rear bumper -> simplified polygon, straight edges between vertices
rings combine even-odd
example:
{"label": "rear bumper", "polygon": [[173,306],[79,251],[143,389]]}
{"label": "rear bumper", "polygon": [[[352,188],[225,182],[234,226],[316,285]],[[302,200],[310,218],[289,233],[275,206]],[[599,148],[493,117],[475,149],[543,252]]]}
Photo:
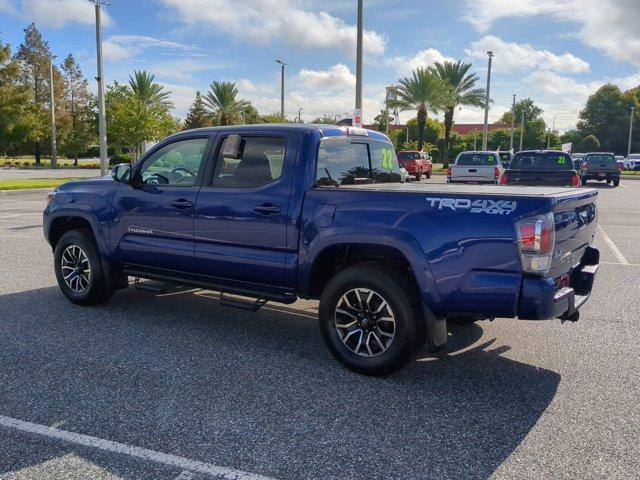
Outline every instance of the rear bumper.
{"label": "rear bumper", "polygon": [[551,278],[525,278],[522,284],[518,312],[518,318],[526,320],[544,320],[556,318],[570,319],[575,318],[579,309],[589,298],[598,268],[599,260],[599,251],[592,247],[587,247],[579,265],[571,271],[568,286],[558,289],[555,280]]}
{"label": "rear bumper", "polygon": [[589,173],[581,175],[585,178],[589,180],[612,180],[620,178],[620,172],[595,172]]}

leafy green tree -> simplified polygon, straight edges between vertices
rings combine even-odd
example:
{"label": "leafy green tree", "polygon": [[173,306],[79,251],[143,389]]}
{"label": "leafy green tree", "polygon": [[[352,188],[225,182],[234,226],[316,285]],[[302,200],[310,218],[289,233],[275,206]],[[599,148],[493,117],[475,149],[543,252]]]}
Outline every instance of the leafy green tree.
{"label": "leafy green tree", "polygon": [[173,108],[173,104],[169,99],[171,92],[165,90],[163,86],[155,82],[155,76],[145,71],[134,71],[134,75],[129,77],[129,87],[135,96],[145,104],[150,107],[161,106],[169,109]]}
{"label": "leafy green tree", "polygon": [[68,157],[74,159],[74,165],[78,166],[78,156],[88,148],[97,138],[94,106],[95,100],[88,90],[88,82],[85,78],[79,65],[70,53],[65,59],[62,65],[62,73],[64,81],[66,97],[67,114],[70,119],[70,131],[63,139],[60,145],[61,152]]}
{"label": "leafy green tree", "polygon": [[20,63],[19,81],[24,87],[28,88],[33,104],[35,116],[33,118],[33,131],[31,137],[34,147],[34,152],[36,164],[41,164],[42,144],[47,132],[48,117],[46,107],[49,100],[50,91],[49,82],[49,60],[52,55],[48,43],[43,38],[34,23],[24,29],[25,37],[24,41],[19,47],[14,58]]}
{"label": "leafy green tree", "polygon": [[592,135],[601,140],[601,150],[619,153],[626,153],[627,149],[630,108],[636,106],[636,115],[635,120],[640,120],[637,98],[633,90],[623,93],[617,86],[609,84],[601,87],[592,95],[588,99],[584,108],[579,114],[580,120],[577,125],[578,130],[583,136]]}
{"label": "leafy green tree", "polygon": [[376,126],[377,130],[381,132],[386,132],[387,126],[391,124],[392,120],[392,116],[390,114],[389,110],[383,109],[374,119],[374,125]]}
{"label": "leafy green tree", "polygon": [[190,129],[208,127],[213,126],[213,121],[207,110],[203,99],[199,90],[198,92],[197,90],[195,99],[188,112],[184,125],[184,129]]}
{"label": "leafy green tree", "polygon": [[[514,145],[516,149],[519,144],[520,132],[520,125],[523,111],[525,120],[524,126],[523,149],[538,149],[546,147],[546,125],[542,117],[543,109],[536,105],[532,99],[526,98],[517,102],[515,107],[516,117],[516,130],[514,134]],[[497,123],[511,124],[513,116],[511,109],[503,114],[501,118]]]}
{"label": "leafy green tree", "polygon": [[444,101],[444,149],[442,153],[443,159],[448,160],[449,156],[450,134],[454,121],[454,116],[455,108],[459,106],[484,107],[486,92],[484,88],[475,88],[478,78],[477,74],[468,72],[473,65],[459,60],[457,62],[445,61],[441,63],[437,62],[431,67],[429,67],[429,71],[445,82],[447,89],[447,94]]}
{"label": "leafy green tree", "polygon": [[251,103],[247,101],[246,105],[243,109],[242,113],[242,117],[245,124],[257,124],[264,123],[261,121],[261,117],[258,111]]}
{"label": "leafy green tree", "polygon": [[210,90],[207,94],[204,100],[205,104],[210,110],[210,112],[215,119],[218,125],[234,125],[242,122],[242,114],[247,107],[248,102],[237,98],[239,93],[235,82],[229,82],[225,81],[221,82],[215,81],[210,85]]}
{"label": "leafy green tree", "polygon": [[582,141],[580,145],[582,152],[592,152],[599,151],[600,147],[600,142],[596,136],[592,135],[587,135]]}
{"label": "leafy green tree", "polygon": [[28,88],[20,84],[20,66],[18,60],[12,60],[10,46],[2,43],[0,38],[0,153],[12,155],[20,153],[26,144],[32,144],[45,133],[40,130],[42,127]]}
{"label": "leafy green tree", "polygon": [[404,111],[411,110],[417,110],[418,142],[418,148],[422,149],[424,142],[424,130],[426,123],[428,112],[436,113],[441,109],[445,102],[447,94],[447,86],[441,79],[426,69],[422,68],[412,71],[412,76],[400,79],[397,89],[397,100],[390,102],[390,107],[396,107]]}

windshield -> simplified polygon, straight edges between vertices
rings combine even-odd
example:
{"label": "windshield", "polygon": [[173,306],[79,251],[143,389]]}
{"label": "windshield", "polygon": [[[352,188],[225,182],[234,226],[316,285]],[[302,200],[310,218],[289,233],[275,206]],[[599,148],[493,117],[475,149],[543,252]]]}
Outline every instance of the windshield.
{"label": "windshield", "polygon": [[510,169],[544,170],[573,170],[574,168],[572,160],[568,154],[553,152],[550,153],[536,152],[530,153],[516,153],[510,164]]}
{"label": "windshield", "polygon": [[591,154],[587,156],[583,159],[587,162],[610,163],[611,163],[615,162],[615,158],[613,155],[609,154]]}
{"label": "windshield", "polygon": [[494,154],[480,153],[462,153],[458,158],[456,165],[470,165],[474,166],[491,165],[496,165],[497,163],[496,157]]}
{"label": "windshield", "polygon": [[379,141],[366,141],[339,137],[323,139],[320,144],[316,169],[316,186],[332,186],[377,183],[401,183],[400,170],[393,145],[387,142]]}
{"label": "windshield", "polygon": [[407,160],[420,159],[421,157],[419,153],[417,152],[399,152],[397,156],[398,160]]}

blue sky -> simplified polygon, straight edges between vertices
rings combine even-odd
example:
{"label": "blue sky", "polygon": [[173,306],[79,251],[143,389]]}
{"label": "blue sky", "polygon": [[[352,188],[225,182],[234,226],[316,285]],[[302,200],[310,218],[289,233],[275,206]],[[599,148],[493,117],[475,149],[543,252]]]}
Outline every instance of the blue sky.
{"label": "blue sky", "polygon": [[[483,87],[486,80],[486,50],[495,51],[491,96],[495,100],[489,117],[493,121],[510,107],[512,95],[532,98],[544,108],[548,123],[558,112],[557,126],[561,131],[573,126],[587,97],[603,83],[612,82],[626,89],[640,84],[640,0],[487,0],[417,1],[365,0],[365,121],[372,119],[382,108],[385,87],[410,73],[412,68],[448,58],[472,62]],[[355,0],[111,0],[104,17],[105,74],[107,81],[125,81],[134,69],[149,70],[171,92],[176,114],[183,118],[197,90],[205,91],[213,80],[236,80],[242,97],[252,101],[262,113],[279,112],[279,66],[274,62],[279,57],[287,62],[286,112],[292,119],[302,106],[305,121],[323,114],[337,114],[353,108],[355,77]],[[16,48],[22,40],[24,27],[34,20],[60,60],[70,52],[79,60],[88,79],[95,77],[95,39],[93,6],[86,0],[0,0],[0,38]],[[456,112],[457,122],[482,122],[482,111],[464,108]]]}

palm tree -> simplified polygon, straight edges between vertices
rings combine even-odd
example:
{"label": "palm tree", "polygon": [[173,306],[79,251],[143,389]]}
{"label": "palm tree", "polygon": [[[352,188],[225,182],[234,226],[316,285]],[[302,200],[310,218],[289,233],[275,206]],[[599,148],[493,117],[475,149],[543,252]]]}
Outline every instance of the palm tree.
{"label": "palm tree", "polygon": [[242,115],[248,108],[249,102],[236,99],[239,93],[235,82],[229,82],[225,81],[221,82],[215,81],[210,86],[210,90],[207,94],[204,100],[205,103],[217,120],[218,125],[229,125],[237,123],[241,120]]}
{"label": "palm tree", "polygon": [[129,87],[136,98],[143,102],[143,104],[149,107],[156,106],[160,106],[168,108],[172,108],[173,104],[168,98],[171,92],[164,90],[164,87],[154,81],[155,76],[145,71],[134,71],[134,76],[129,76]]}
{"label": "palm tree", "polygon": [[450,61],[436,62],[434,66],[429,67],[429,71],[447,84],[448,90],[448,94],[447,99],[444,105],[444,115],[445,143],[443,155],[444,160],[448,162],[448,155],[450,144],[450,135],[453,124],[454,111],[457,106],[465,106],[480,107],[484,108],[486,92],[484,88],[474,88],[478,78],[477,73],[469,74],[468,72],[472,65],[469,63],[463,63],[459,60],[456,62]]}
{"label": "palm tree", "polygon": [[412,76],[400,79],[397,89],[397,100],[390,102],[390,108],[396,107],[404,111],[409,110],[417,110],[418,134],[418,149],[421,150],[424,145],[424,131],[428,112],[437,113],[444,105],[447,94],[446,84],[438,77],[425,68],[418,68],[412,72]]}

